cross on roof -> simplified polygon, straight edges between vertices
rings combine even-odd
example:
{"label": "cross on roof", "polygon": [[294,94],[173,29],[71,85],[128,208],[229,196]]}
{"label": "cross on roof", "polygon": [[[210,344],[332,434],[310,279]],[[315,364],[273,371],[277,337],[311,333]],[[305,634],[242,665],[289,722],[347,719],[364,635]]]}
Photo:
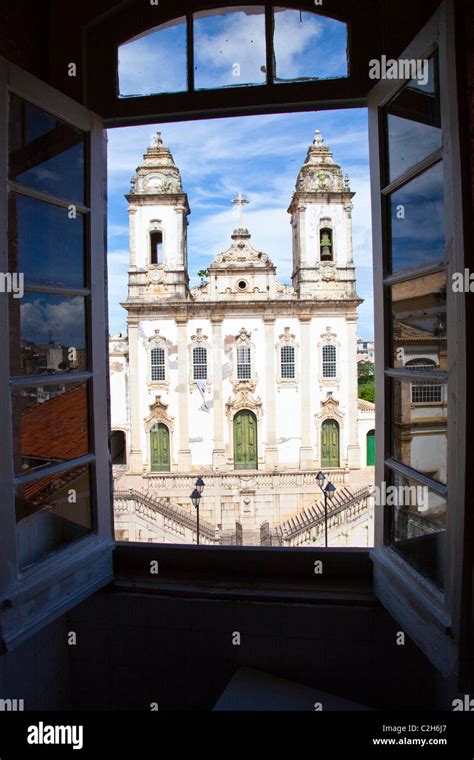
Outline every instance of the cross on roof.
{"label": "cross on roof", "polygon": [[240,207],[239,224],[239,228],[243,228],[243,205],[247,205],[251,202],[243,197],[241,192],[239,192],[237,199],[232,200],[232,204],[236,205]]}

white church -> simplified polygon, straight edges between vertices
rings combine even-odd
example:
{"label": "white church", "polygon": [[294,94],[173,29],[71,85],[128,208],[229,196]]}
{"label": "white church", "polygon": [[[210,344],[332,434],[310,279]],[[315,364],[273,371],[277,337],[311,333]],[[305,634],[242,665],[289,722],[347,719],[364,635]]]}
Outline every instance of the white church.
{"label": "white church", "polygon": [[[288,211],[292,228],[293,285],[281,284],[269,255],[254,248],[250,233],[243,223],[244,198],[239,193],[240,224],[231,232],[229,249],[215,255],[199,287],[189,288],[187,237],[189,202],[172,155],[158,132],[131,180],[128,202],[130,238],[129,288],[126,303],[128,334],[110,337],[112,452],[120,492],[136,489],[158,494],[178,509],[192,511],[189,495],[198,474],[207,482],[201,508],[206,524],[226,531],[238,522],[248,530],[257,530],[265,521],[273,528],[306,508],[321,495],[315,476],[321,469],[340,491],[350,485],[355,473],[372,466],[375,429],[375,406],[358,398],[357,365],[357,309],[362,300],[357,296],[352,246],[352,198],[350,184],[317,129],[298,177]],[[128,525],[122,536],[133,541]]]}

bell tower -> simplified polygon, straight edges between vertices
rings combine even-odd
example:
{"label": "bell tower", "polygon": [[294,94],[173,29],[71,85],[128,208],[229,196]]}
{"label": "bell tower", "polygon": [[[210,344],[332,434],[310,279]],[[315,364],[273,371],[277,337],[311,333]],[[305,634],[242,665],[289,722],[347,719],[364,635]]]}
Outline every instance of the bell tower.
{"label": "bell tower", "polygon": [[130,256],[129,285],[129,299],[136,301],[163,297],[183,300],[189,297],[187,262],[187,218],[190,213],[187,195],[183,190],[181,176],[170,151],[163,143],[161,133],[157,132],[131,181],[130,192],[125,196],[129,204]]}
{"label": "bell tower", "polygon": [[314,139],[297,179],[296,187],[289,209],[293,231],[293,285],[301,299],[311,298],[328,300],[357,299],[355,288],[355,272],[352,247],[352,200],[354,193],[350,191],[349,176],[343,177],[341,167],[334,162],[331,151],[325,144],[320,132],[316,130]]}

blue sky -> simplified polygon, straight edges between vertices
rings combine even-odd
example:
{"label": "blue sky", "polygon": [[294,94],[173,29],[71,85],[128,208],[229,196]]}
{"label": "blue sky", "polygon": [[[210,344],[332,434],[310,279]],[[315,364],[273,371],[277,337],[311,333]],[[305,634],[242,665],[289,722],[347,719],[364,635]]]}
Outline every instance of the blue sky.
{"label": "blue sky", "polygon": [[208,266],[216,254],[229,247],[231,234],[237,222],[236,210],[230,202],[241,190],[250,201],[244,212],[244,221],[251,233],[254,247],[267,253],[275,264],[279,281],[290,282],[292,258],[290,216],[287,212],[299,170],[304,161],[316,128],[320,129],[325,141],[333,151],[334,159],[351,178],[351,189],[355,191],[353,219],[353,237],[358,293],[365,301],[359,309],[359,336],[367,340],[373,337],[372,259],[368,153],[367,114],[365,109],[253,116],[112,129],[108,133],[109,228],[109,298],[110,332],[125,331],[126,314],[119,304],[126,299],[129,254],[127,203],[123,195],[128,192],[130,178],[139,164],[153,134],[159,129],[180,170],[192,212],[189,218],[189,272],[192,284],[198,282],[197,271]]}

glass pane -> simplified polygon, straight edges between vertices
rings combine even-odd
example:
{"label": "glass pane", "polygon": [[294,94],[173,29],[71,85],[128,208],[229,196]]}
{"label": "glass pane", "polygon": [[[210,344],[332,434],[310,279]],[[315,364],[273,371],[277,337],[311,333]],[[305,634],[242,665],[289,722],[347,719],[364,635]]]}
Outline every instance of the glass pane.
{"label": "glass pane", "polygon": [[442,146],[442,139],[437,56],[424,61],[418,72],[419,76],[408,83],[386,109],[388,144],[389,181],[392,181]]}
{"label": "glass pane", "polygon": [[49,475],[27,485],[16,487],[16,496],[17,543],[20,569],[24,569],[28,566],[35,563],[64,546],[87,535],[92,530],[92,519],[90,473],[89,465],[84,466],[55,475]]}
{"label": "glass pane", "polygon": [[348,46],[347,25],[334,19],[296,10],[281,8],[274,8],[274,32],[275,82],[315,79],[334,79],[348,76]]}
{"label": "glass pane", "polygon": [[69,218],[68,210],[25,196],[11,194],[9,201],[9,241],[10,271],[23,273],[26,283],[72,287],[84,287],[84,216],[78,213],[76,218]]}
{"label": "glass pane", "polygon": [[395,459],[435,480],[445,484],[447,480],[447,391],[446,384],[440,382],[423,380],[410,382],[406,381],[392,380],[393,446],[392,454]]}
{"label": "glass pane", "polygon": [[16,474],[21,474],[36,468],[68,461],[86,455],[89,451],[88,404],[88,392],[86,384],[74,384],[42,385],[26,388],[16,388],[13,392],[14,456]]}
{"label": "glass pane", "polygon": [[20,184],[57,197],[80,203],[85,203],[84,171],[85,167],[85,137],[84,133],[12,94],[10,100],[9,129],[9,179]]}
{"label": "glass pane", "polygon": [[393,366],[397,368],[409,366],[418,361],[429,361],[434,369],[447,370],[447,324],[446,301],[446,274],[444,271],[395,284],[391,288]]}
{"label": "glass pane", "polygon": [[422,574],[431,580],[438,588],[443,589],[444,579],[446,525],[446,501],[442,496],[413,480],[392,472],[392,485],[386,495],[386,504],[393,507],[392,518],[392,545],[400,554]]}
{"label": "glass pane", "polygon": [[85,315],[85,300],[81,297],[73,297],[27,292],[20,301],[12,298],[10,302],[11,368],[11,375],[52,374],[76,370],[87,370]]}
{"label": "glass pane", "polygon": [[441,161],[393,193],[390,198],[391,218],[391,257],[392,271],[443,262],[445,255],[445,235],[443,189],[443,167]]}
{"label": "glass pane", "polygon": [[258,6],[244,7],[226,8],[201,12],[194,15],[194,39],[195,85],[196,89],[207,89],[248,85],[260,85],[266,83],[266,48],[264,7]]}
{"label": "glass pane", "polygon": [[138,38],[129,41],[118,48],[118,67],[119,97],[137,97],[156,94],[186,91],[188,87],[187,78],[187,58],[186,21],[183,16],[158,27],[152,31]]}

